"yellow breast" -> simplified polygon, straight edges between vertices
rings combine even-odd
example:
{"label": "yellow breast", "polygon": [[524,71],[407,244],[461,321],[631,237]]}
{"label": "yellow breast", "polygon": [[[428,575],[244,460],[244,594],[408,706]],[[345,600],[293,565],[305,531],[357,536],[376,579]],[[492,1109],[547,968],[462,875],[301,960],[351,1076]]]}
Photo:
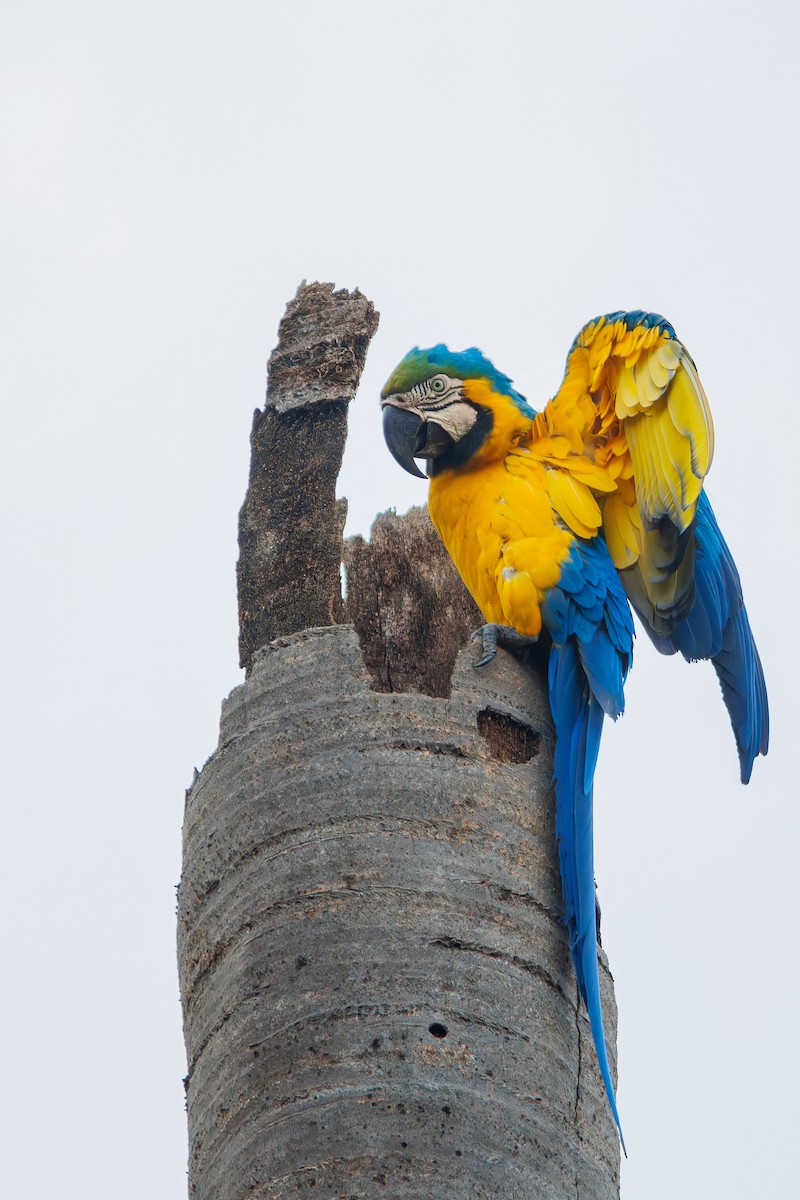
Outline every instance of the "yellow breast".
{"label": "yellow breast", "polygon": [[480,470],[446,471],[431,480],[428,506],[434,524],[467,587],[487,621],[513,625],[519,632],[533,636],[541,631],[540,605],[544,592],[558,581],[561,566],[574,539],[557,521],[547,492],[545,466],[535,462],[523,476],[510,473],[503,460],[483,466]]}

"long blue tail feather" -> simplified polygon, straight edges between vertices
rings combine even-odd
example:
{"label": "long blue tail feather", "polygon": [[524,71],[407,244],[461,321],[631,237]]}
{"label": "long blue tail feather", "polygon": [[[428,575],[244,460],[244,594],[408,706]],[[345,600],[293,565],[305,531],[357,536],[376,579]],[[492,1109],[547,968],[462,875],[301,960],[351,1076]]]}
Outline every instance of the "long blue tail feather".
{"label": "long blue tail feather", "polygon": [[554,782],[556,798],[556,826],[565,916],[580,994],[586,1006],[601,1075],[624,1152],[625,1148],[607,1053],[601,1006],[597,951],[596,910],[593,852],[593,778],[601,737],[604,715],[603,708],[592,694],[576,643],[571,639],[564,644],[552,646],[548,667],[550,702],[556,733]]}

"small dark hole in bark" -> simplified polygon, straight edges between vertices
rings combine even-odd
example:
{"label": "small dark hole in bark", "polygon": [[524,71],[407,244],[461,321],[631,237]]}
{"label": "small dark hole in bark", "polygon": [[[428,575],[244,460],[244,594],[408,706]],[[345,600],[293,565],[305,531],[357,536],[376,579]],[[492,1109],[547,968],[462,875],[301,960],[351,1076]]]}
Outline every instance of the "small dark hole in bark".
{"label": "small dark hole in bark", "polygon": [[442,1023],[434,1022],[429,1027],[429,1031],[431,1035],[437,1038],[443,1038],[447,1036],[448,1030]]}
{"label": "small dark hole in bark", "polygon": [[507,714],[487,708],[479,713],[477,719],[478,731],[487,743],[493,756],[500,761],[512,763],[524,763],[529,761],[539,752],[541,740],[540,734]]}
{"label": "small dark hole in bark", "polygon": [[401,1148],[407,1148],[408,1144],[406,1141],[401,1141]]}

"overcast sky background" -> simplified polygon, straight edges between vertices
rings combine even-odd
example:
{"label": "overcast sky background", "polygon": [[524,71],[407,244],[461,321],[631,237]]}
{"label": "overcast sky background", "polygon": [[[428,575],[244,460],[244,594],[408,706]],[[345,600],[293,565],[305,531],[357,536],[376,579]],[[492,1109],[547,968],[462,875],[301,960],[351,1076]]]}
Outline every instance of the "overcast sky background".
{"label": "overcast sky background", "polygon": [[396,469],[382,443],[377,393],[411,344],[480,345],[538,407],[556,390],[571,337],[599,312],[644,306],[666,314],[696,359],[715,415],[718,451],[708,490],[740,568],[770,687],[774,747],[745,790],[713,670],[660,658],[640,636],[624,721],[607,731],[597,778],[597,875],[620,1012],[620,1106],[630,1158],[623,1168],[623,1200],[784,1197],[797,1188],[798,958],[797,611],[798,7],[793,3],[388,2],[29,2],[3,5],[0,100],[4,571],[2,634],[3,963],[0,1191],[27,1200],[173,1200],[185,1194],[186,1138],[173,918],[184,788],[215,746],[220,700],[237,684],[236,521],[246,482],[252,409],[263,401],[265,365],[285,303],[303,277],[362,288],[382,314],[356,403],[339,491],[350,499],[349,531],[366,532],[376,511],[423,502],[426,487]]}

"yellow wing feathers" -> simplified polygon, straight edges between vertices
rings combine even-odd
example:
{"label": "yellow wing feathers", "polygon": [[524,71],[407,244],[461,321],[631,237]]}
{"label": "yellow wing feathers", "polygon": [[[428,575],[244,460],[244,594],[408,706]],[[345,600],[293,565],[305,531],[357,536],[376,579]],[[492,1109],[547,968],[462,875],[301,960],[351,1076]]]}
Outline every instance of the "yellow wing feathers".
{"label": "yellow wing feathers", "polygon": [[547,488],[554,509],[569,528],[577,535],[584,538],[593,538],[602,524],[602,515],[598,502],[589,485],[568,471],[549,469],[547,473]]}
{"label": "yellow wing feathers", "polygon": [[606,500],[603,511],[603,525],[606,541],[614,563],[618,569],[623,569],[636,563],[641,550],[642,540],[642,522],[633,494],[634,489],[630,488],[630,495],[625,495],[621,489]]}
{"label": "yellow wing feathers", "polygon": [[[682,531],[691,523],[704,478],[710,468],[713,451],[713,427],[706,398],[693,363],[684,350],[682,359],[661,392],[645,406],[641,404],[624,419],[624,432],[632,463],[638,500],[643,512],[654,521],[665,515]],[[626,368],[619,376],[627,388],[634,370]],[[620,412],[620,394],[617,390],[616,411]],[[640,378],[646,374],[646,362],[639,374]],[[624,404],[632,397],[628,389]]]}
{"label": "yellow wing feathers", "polygon": [[[714,450],[713,425],[708,403],[691,356],[664,320],[642,314],[619,314],[592,322],[581,331],[570,352],[563,386],[534,424],[534,449],[538,436],[551,462],[554,448],[562,451],[566,443],[563,426],[574,424],[569,450],[562,457],[562,468],[572,474],[578,439],[583,441],[584,453],[614,486],[605,497],[591,480],[585,481],[599,496],[603,530],[615,566],[622,571],[626,589],[657,630],[684,613],[693,600],[693,540],[689,532]],[[563,505],[560,514],[569,524],[574,518]]]}
{"label": "yellow wing feathers", "polygon": [[[564,424],[573,425],[571,448],[562,457],[562,467],[572,472],[571,454],[579,454],[575,444],[580,436],[589,457],[617,487],[603,505],[603,526],[615,564],[620,568],[632,565],[643,551],[643,532],[668,519],[681,533],[691,525],[702,486],[713,455],[713,426],[708,403],[691,357],[666,323],[633,323],[624,315],[615,319],[601,318],[582,329],[571,351],[563,386],[534,424],[534,447],[538,439],[551,462],[555,437],[559,451],[565,447]],[[596,482],[586,480],[597,491]]]}

